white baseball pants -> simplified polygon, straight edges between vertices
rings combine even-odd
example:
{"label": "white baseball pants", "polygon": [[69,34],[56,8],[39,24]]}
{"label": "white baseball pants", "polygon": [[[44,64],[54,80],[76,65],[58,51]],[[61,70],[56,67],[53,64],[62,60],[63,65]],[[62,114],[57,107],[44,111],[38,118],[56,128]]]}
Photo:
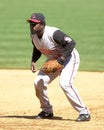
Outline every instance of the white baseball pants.
{"label": "white baseball pants", "polygon": [[34,84],[36,92],[36,95],[40,101],[42,111],[44,111],[48,113],[52,113],[53,112],[52,105],[51,105],[48,97],[47,88],[48,84],[55,78],[59,75],[59,83],[67,98],[70,103],[74,109],[78,111],[81,114],[89,114],[89,110],[87,108],[84,104],[79,95],[73,84],[73,80],[74,80],[79,67],[80,61],[79,55],[76,49],[74,49],[72,53],[71,57],[68,57],[64,65],[65,66],[62,70],[61,73],[58,72],[50,74],[49,75],[45,74],[40,70],[35,80],[34,79]]}

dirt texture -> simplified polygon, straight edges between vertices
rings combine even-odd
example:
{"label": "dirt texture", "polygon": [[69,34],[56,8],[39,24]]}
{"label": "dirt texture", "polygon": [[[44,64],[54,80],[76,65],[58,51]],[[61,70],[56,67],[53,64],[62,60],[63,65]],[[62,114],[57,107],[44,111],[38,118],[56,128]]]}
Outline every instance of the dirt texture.
{"label": "dirt texture", "polygon": [[76,87],[78,90],[81,97],[90,110],[91,114],[91,121],[85,122],[75,122],[75,119],[78,117],[79,113],[73,109],[63,92],[58,83],[58,78],[57,78],[49,85],[48,90],[50,101],[53,106],[54,112],[54,117],[52,120],[46,119],[37,119],[39,120],[34,119],[34,116],[38,114],[41,111],[39,102],[35,95],[35,92],[33,84],[34,79],[38,72],[34,73],[33,73],[29,70],[0,70],[0,130],[104,130],[104,72],[78,72],[74,84],[75,82]]}

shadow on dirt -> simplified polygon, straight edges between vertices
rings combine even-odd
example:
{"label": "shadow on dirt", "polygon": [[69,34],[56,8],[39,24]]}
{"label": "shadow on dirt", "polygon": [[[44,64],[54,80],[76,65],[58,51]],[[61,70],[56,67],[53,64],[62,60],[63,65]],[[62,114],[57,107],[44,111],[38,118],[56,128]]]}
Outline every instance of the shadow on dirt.
{"label": "shadow on dirt", "polygon": [[[6,116],[0,116],[0,118],[21,118],[28,119],[41,120],[39,119],[35,119],[35,116],[23,115],[10,115]],[[62,120],[67,121],[76,121],[73,119],[65,119],[61,117],[57,116],[55,116],[52,118],[48,120],[57,120],[64,121]],[[45,119],[44,118],[44,120],[45,120]]]}

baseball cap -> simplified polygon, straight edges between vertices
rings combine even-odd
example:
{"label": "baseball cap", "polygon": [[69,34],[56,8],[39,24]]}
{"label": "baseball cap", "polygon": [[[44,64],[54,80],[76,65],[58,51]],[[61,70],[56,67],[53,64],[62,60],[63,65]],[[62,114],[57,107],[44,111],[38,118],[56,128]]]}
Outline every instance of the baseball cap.
{"label": "baseball cap", "polygon": [[39,13],[33,13],[29,19],[26,20],[29,22],[41,23],[45,23],[45,18],[43,14]]}

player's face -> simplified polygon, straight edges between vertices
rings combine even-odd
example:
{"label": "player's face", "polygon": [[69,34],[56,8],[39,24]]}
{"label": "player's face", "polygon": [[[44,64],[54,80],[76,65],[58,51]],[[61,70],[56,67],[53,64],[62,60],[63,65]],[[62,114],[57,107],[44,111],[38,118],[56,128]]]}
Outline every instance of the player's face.
{"label": "player's face", "polygon": [[30,22],[30,30],[32,34],[38,33],[42,30],[43,26],[41,23]]}

